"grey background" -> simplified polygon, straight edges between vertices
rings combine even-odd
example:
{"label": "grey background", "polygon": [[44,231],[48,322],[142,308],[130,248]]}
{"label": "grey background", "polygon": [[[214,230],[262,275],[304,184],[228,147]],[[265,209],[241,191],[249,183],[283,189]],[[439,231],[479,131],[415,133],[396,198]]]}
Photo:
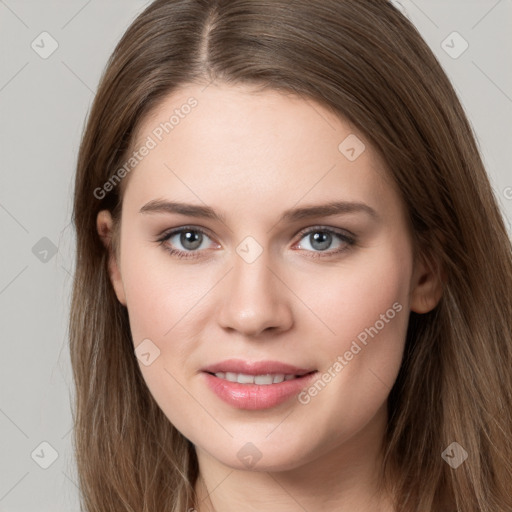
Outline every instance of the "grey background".
{"label": "grey background", "polygon": [[[102,70],[117,41],[133,19],[150,2],[139,0],[52,0],[0,0],[0,159],[0,227],[1,231],[0,300],[1,355],[0,368],[0,512],[66,512],[79,510],[77,482],[70,437],[71,421],[72,381],[67,344],[67,327],[74,258],[74,235],[70,225],[74,171],[81,132]],[[407,15],[418,28],[439,59],[457,90],[476,133],[491,180],[509,229],[512,216],[512,172],[510,168],[512,133],[512,0],[400,0]],[[51,50],[51,40],[40,33],[47,31],[58,44],[56,51],[45,60],[32,47],[33,43],[40,52]],[[454,59],[465,43],[457,36],[450,36],[455,30],[470,44],[466,52]]]}

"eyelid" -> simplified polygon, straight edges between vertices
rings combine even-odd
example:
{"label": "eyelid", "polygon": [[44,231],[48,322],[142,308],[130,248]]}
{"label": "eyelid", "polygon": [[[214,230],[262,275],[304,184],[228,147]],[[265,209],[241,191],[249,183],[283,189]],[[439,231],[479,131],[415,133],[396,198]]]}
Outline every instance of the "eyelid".
{"label": "eyelid", "polygon": [[191,225],[185,225],[174,228],[168,229],[163,232],[158,236],[157,241],[161,242],[165,241],[174,235],[182,232],[188,230],[197,232],[207,236],[211,239],[216,238],[211,235],[208,229],[197,226]]}
{"label": "eyelid", "polygon": [[316,232],[321,231],[325,232],[334,233],[355,242],[356,238],[357,238],[355,234],[345,229],[337,228],[324,225],[315,225],[303,229],[298,232],[295,236],[296,237],[300,236],[301,239],[306,235],[310,234],[312,232]]}

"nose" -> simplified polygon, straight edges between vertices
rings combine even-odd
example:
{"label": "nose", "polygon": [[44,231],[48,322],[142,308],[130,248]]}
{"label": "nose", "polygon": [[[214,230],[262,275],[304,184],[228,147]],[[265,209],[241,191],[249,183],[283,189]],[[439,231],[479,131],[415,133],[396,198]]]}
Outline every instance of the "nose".
{"label": "nose", "polygon": [[218,315],[218,321],[221,327],[229,331],[235,331],[247,337],[259,337],[265,332],[281,332],[289,329],[293,324],[293,316],[290,302],[291,294],[279,276],[279,271],[271,266],[265,250],[256,261],[249,263],[235,254],[232,269],[223,281],[221,305]]}

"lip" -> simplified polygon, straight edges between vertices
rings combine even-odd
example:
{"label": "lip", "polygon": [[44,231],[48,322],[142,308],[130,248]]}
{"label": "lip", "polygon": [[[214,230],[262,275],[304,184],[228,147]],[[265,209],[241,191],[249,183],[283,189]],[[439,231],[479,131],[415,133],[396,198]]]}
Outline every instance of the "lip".
{"label": "lip", "polygon": [[212,373],[226,372],[241,373],[249,375],[278,374],[291,374],[301,376],[317,370],[313,368],[301,368],[288,364],[276,361],[267,361],[251,362],[239,359],[230,359],[202,368],[202,371]]}
{"label": "lip", "polygon": [[[275,407],[289,400],[310,384],[317,374],[318,370],[301,368],[291,365],[274,361],[249,362],[237,359],[232,359],[207,366],[202,370],[206,384],[213,393],[227,404],[237,409],[252,410],[260,410]],[[300,375],[298,378],[275,384],[266,385],[248,384],[241,384],[237,382],[231,382],[212,375],[219,372],[243,373],[249,375],[270,374],[274,373]]]}

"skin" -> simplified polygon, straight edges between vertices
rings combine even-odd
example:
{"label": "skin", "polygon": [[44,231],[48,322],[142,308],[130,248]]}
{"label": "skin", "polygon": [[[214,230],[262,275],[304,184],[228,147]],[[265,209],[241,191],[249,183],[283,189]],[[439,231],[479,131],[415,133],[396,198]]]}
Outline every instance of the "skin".
{"label": "skin", "polygon": [[[138,362],[151,393],[172,424],[195,445],[200,467],[197,510],[296,512],[304,510],[393,511],[389,496],[377,489],[381,445],[387,420],[386,400],[400,368],[410,310],[424,314],[436,306],[442,290],[427,261],[415,260],[404,204],[388,176],[384,160],[355,128],[314,102],[274,91],[256,92],[252,87],[215,83],[206,87],[192,84],[170,94],[139,127],[138,144],[193,95],[199,103],[125,178],[119,253],[110,255],[110,277],[119,301],[128,308],[134,347],[149,338],[161,353],[148,367]],[[274,360],[326,372],[360,334],[379,320],[395,303],[403,307],[307,405],[294,398],[269,410],[239,410],[225,403],[208,389],[200,368],[233,357],[251,361]],[[322,204],[337,200],[364,202],[376,211],[378,218],[358,212],[278,222],[286,209]],[[225,217],[224,222],[172,213],[139,213],[147,202],[158,199],[210,206]],[[178,234],[163,244],[157,241],[162,233],[185,225],[207,230],[196,259],[180,259],[167,252],[170,246],[186,252]],[[353,246],[333,235],[331,246],[322,252],[309,234],[297,235],[303,229],[319,226],[357,235]],[[352,133],[365,143],[366,150],[353,162],[338,150],[339,144]],[[237,246],[249,235],[262,247],[262,254],[250,264],[237,253]],[[236,453],[250,441],[261,452],[261,459],[249,469]],[[97,230],[108,248],[113,222],[108,211],[99,212]]]}

